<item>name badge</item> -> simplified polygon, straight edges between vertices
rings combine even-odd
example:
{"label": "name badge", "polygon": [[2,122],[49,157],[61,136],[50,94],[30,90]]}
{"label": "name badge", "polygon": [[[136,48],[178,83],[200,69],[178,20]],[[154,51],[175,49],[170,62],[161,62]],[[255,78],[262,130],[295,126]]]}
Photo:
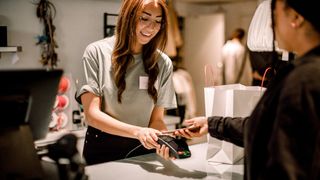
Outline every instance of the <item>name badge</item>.
{"label": "name badge", "polygon": [[139,79],[139,89],[148,89],[148,77],[146,76],[140,76]]}

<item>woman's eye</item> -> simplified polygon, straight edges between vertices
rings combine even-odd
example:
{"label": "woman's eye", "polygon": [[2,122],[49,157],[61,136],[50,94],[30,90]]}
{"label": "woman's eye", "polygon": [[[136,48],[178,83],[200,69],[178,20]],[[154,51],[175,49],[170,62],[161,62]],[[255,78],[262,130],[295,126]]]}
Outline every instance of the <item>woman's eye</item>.
{"label": "woman's eye", "polygon": [[141,17],[141,20],[144,21],[149,21],[149,19],[144,17]]}

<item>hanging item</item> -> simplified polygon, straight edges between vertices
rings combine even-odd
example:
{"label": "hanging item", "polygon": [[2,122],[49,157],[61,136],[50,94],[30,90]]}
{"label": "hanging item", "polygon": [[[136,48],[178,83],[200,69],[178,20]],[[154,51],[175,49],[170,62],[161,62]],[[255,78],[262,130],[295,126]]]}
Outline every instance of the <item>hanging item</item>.
{"label": "hanging item", "polygon": [[56,14],[56,10],[54,5],[48,0],[41,0],[37,3],[37,7],[36,14],[37,16],[40,20],[40,22],[43,22],[44,27],[42,35],[38,36],[38,41],[36,44],[41,46],[41,57],[40,62],[44,65],[42,66],[46,66],[51,69],[52,69],[57,66],[58,56],[56,52],[55,53],[55,48],[59,48],[54,38],[55,27],[53,24],[53,18],[54,18]]}

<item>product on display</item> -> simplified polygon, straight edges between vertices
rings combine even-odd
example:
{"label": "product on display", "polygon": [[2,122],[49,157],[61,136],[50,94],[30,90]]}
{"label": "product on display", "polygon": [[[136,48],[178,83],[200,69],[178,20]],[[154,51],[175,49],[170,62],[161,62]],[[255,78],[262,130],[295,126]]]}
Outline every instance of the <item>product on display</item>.
{"label": "product on display", "polygon": [[53,112],[52,115],[52,120],[49,125],[49,128],[52,130],[61,130],[59,129],[65,128],[68,122],[68,118],[66,114],[67,113],[61,112]]}
{"label": "product on display", "polygon": [[55,104],[54,109],[59,110],[63,110],[67,108],[69,104],[69,98],[65,95],[58,95],[56,99],[56,100]]}
{"label": "product on display", "polygon": [[70,82],[69,78],[68,78],[65,76],[63,76],[60,81],[58,89],[58,93],[61,94],[65,93],[69,90],[70,86]]}

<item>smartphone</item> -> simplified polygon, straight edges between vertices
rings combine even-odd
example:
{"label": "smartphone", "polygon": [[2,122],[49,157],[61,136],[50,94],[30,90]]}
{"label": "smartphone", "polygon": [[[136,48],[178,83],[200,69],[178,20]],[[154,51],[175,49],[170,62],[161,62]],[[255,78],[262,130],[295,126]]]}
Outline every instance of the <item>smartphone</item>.
{"label": "smartphone", "polygon": [[191,126],[183,128],[172,130],[161,132],[164,134],[173,134],[175,131],[183,129],[187,129],[191,131],[192,132],[196,132],[200,130],[200,127],[198,126]]}

